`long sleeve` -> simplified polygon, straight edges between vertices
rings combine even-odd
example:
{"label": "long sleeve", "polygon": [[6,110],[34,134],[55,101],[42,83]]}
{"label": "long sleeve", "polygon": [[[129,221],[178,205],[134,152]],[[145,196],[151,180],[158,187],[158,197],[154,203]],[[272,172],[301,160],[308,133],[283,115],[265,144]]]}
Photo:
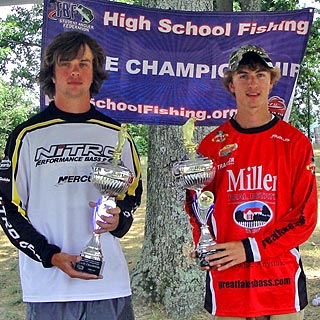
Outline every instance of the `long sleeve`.
{"label": "long sleeve", "polygon": [[[0,184],[0,198],[1,206],[0,215],[1,219],[0,222],[3,229],[12,244],[31,258],[42,263],[44,267],[52,267],[51,260],[53,254],[60,252],[60,248],[53,244],[49,244],[45,236],[38,232],[29,221],[25,206],[27,198],[21,199],[21,194],[27,195],[28,183],[27,184],[28,169],[28,162],[26,157],[21,157],[21,153],[26,151],[23,145],[24,142],[21,133],[17,137],[17,130],[9,138],[6,147],[5,156],[1,163],[1,179],[6,182]],[[20,182],[20,194],[17,190],[17,178]]]}
{"label": "long sleeve", "polygon": [[121,200],[117,201],[117,206],[120,207],[121,211],[119,218],[119,224],[116,230],[109,232],[116,237],[120,238],[124,236],[130,229],[132,225],[133,221],[133,217],[134,213],[140,204],[141,202],[142,187],[142,183],[141,178],[139,178],[139,182],[135,192],[135,196],[129,195],[127,194],[123,200]]}
{"label": "long sleeve", "polygon": [[[292,168],[286,182],[288,191],[292,192],[291,198],[292,202],[290,209],[285,212],[279,212],[278,216],[282,217],[269,227],[267,226],[259,233],[243,240],[245,247],[248,261],[258,261],[272,257],[276,257],[287,251],[297,247],[308,239],[316,226],[317,220],[317,188],[315,174],[315,165],[311,147],[299,148],[299,161],[298,159],[292,161]],[[292,158],[298,152],[293,150]],[[277,210],[282,211],[282,207],[278,205]],[[280,194],[279,196],[285,196]]]}
{"label": "long sleeve", "polygon": [[121,210],[119,218],[119,224],[115,231],[110,232],[113,236],[120,238],[124,236],[130,229],[132,225],[134,217],[134,213],[141,203],[141,198],[143,190],[142,183],[140,162],[137,150],[131,136],[130,135],[128,139],[130,147],[130,152],[124,152],[124,156],[131,159],[127,162],[132,163],[132,168],[135,177],[133,182],[125,196],[121,199],[116,200],[117,205]]}
{"label": "long sleeve", "polygon": [[185,210],[189,217],[189,221],[192,227],[192,234],[195,247],[198,243],[200,238],[200,230],[201,226],[198,220],[197,220],[193,211],[192,205],[194,201],[194,193],[196,192],[189,190],[186,191]]}

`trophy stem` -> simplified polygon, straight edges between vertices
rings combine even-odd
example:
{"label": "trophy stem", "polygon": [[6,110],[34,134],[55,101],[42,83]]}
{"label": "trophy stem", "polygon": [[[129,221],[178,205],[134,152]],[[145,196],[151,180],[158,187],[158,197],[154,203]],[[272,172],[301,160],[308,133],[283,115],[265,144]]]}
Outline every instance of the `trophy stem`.
{"label": "trophy stem", "polygon": [[101,203],[105,204],[106,206],[106,207],[110,208],[114,208],[116,205],[115,201],[115,197],[110,196],[106,194],[102,194],[102,198]]}
{"label": "trophy stem", "polygon": [[[204,223],[201,227],[201,234],[196,250],[197,255],[200,261],[200,266],[203,267],[209,266],[209,261],[205,260],[206,256],[214,254],[218,252],[217,250],[208,250],[208,246],[211,246],[216,244],[215,238],[213,236],[210,232],[208,226]],[[210,260],[213,261],[214,259]]]}
{"label": "trophy stem", "polygon": [[206,226],[208,217],[207,216],[208,208],[201,207],[201,205],[199,205],[199,200],[198,202],[198,219],[201,224],[202,224],[201,228],[207,227]]}
{"label": "trophy stem", "polygon": [[112,217],[112,215],[107,213],[106,209],[107,210],[111,208],[115,208],[116,206],[115,198],[107,195],[102,195],[102,197],[98,199],[96,205],[92,210],[92,225],[93,231],[101,228],[100,227],[97,223],[97,221],[105,222],[101,218],[102,215],[108,217]]}
{"label": "trophy stem", "polygon": [[201,190],[200,189],[196,189],[196,197],[197,195],[196,201],[198,205],[198,210],[196,213],[196,215],[199,221],[202,225],[206,225],[209,218],[211,216],[214,205],[214,196],[212,192],[211,191],[207,191],[201,192]]}
{"label": "trophy stem", "polygon": [[84,250],[80,253],[85,257],[90,254],[92,256],[96,257],[98,261],[101,257],[102,259],[102,252],[101,247],[100,234],[98,234],[93,232],[92,235],[92,236],[88,243],[87,242],[86,250]]}
{"label": "trophy stem", "polygon": [[82,259],[75,266],[76,270],[92,274],[99,275],[101,271],[102,265],[103,256],[101,246],[100,238],[100,234],[97,234],[93,232],[91,239],[90,239],[85,248],[81,251],[80,255]]}
{"label": "trophy stem", "polygon": [[202,248],[206,247],[210,245],[215,245],[216,243],[216,242],[213,236],[210,232],[208,226],[205,224],[201,226],[201,234],[198,246]]}
{"label": "trophy stem", "polygon": [[101,198],[100,210],[103,210],[101,211],[98,210],[100,216],[101,214],[103,215],[112,217],[112,215],[107,213],[106,210],[113,208],[116,208],[116,198],[105,194],[103,194]]}

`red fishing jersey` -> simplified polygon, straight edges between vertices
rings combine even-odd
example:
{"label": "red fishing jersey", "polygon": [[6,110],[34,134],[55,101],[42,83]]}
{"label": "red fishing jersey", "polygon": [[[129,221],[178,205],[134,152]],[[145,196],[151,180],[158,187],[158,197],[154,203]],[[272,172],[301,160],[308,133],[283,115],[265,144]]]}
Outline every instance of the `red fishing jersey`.
{"label": "red fishing jersey", "polygon": [[[262,127],[251,129],[243,129],[232,119],[221,126],[205,137],[198,147],[198,152],[214,160],[216,164],[216,174],[214,180],[206,189],[213,191],[215,198],[215,210],[209,222],[213,227],[218,243],[242,240],[246,253],[246,262],[222,271],[211,270],[207,275],[206,287],[205,308],[211,313],[219,316],[252,317],[267,315],[293,313],[302,310],[307,304],[306,279],[297,247],[309,238],[316,225],[317,217],[317,193],[313,152],[310,142],[301,132],[287,123],[274,117],[272,121]],[[187,192],[186,210],[190,216],[195,244],[197,244],[200,234],[199,224],[192,213],[192,192]]]}

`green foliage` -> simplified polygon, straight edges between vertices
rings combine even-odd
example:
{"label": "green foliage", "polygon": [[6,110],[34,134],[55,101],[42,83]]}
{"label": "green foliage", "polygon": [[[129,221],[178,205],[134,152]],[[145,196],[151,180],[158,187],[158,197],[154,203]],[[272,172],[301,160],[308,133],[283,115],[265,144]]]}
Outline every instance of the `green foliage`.
{"label": "green foliage", "polygon": [[10,13],[5,20],[0,19],[0,75],[4,75],[9,76],[10,83],[21,87],[34,89],[36,86],[36,80],[40,65],[42,25],[42,5],[35,5],[30,9],[23,7],[13,7],[11,15]]}
{"label": "green foliage", "polygon": [[310,136],[310,126],[313,122],[320,121],[320,104],[319,100],[320,96],[320,71],[319,67],[320,63],[320,35],[319,31],[320,23],[320,17],[314,21],[309,39],[305,57],[301,66],[292,112],[291,111],[290,123],[292,124]]}
{"label": "green foliage", "polygon": [[147,156],[148,152],[148,129],[147,125],[141,124],[136,125],[130,124],[129,123],[128,130],[132,136],[138,150],[140,156]]}
{"label": "green foliage", "polygon": [[[320,23],[320,19],[319,17],[314,20],[307,47],[305,56],[301,66],[291,113],[290,118],[290,123],[306,134],[310,135],[310,127],[313,122],[320,120],[319,106],[320,88],[320,72],[319,68],[320,58],[320,35],[319,31]],[[261,11],[279,11],[294,10],[298,9],[299,0],[263,0]]]}
{"label": "green foliage", "polygon": [[34,105],[35,95],[30,92],[26,89],[15,86],[10,85],[3,80],[0,80],[0,157],[3,153],[6,141],[10,132],[19,124],[26,120],[33,114],[38,110],[34,110]]}
{"label": "green foliage", "polygon": [[233,11],[236,12],[240,12],[241,10],[241,8],[239,2],[235,1],[233,3]]}
{"label": "green foliage", "polygon": [[[293,10],[297,9],[298,3],[299,5],[299,0],[262,0],[261,3],[261,11],[282,11]],[[237,12],[241,11],[241,7],[239,1],[240,0],[234,0],[233,3],[233,11]]]}
{"label": "green foliage", "polygon": [[299,0],[266,0],[262,1],[262,6],[261,11],[282,11],[293,10],[297,9],[298,3],[299,5]]}

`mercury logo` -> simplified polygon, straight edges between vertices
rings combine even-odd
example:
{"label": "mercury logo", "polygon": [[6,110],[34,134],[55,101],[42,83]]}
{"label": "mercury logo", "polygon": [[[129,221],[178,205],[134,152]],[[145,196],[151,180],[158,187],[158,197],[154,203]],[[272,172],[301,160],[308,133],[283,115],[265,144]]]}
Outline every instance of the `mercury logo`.
{"label": "mercury logo", "polygon": [[81,176],[59,176],[57,184],[60,185],[66,183],[75,183],[82,182],[80,183],[87,182],[91,182],[91,176],[89,175],[85,175]]}

